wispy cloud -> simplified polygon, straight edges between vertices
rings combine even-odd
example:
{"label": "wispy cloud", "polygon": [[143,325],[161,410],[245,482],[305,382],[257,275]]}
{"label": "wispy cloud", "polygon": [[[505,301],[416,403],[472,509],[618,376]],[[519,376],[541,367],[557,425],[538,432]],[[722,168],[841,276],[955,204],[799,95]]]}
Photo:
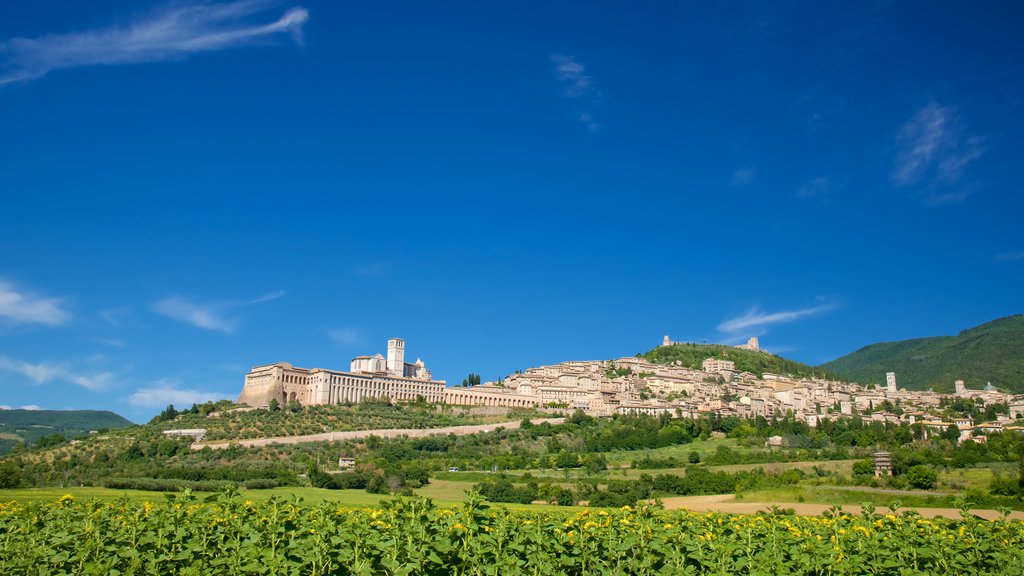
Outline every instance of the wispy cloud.
{"label": "wispy cloud", "polygon": [[329,337],[336,343],[345,346],[359,345],[363,343],[363,339],[358,331],[352,328],[338,328],[328,332]]}
{"label": "wispy cloud", "polygon": [[120,326],[133,314],[133,307],[129,305],[124,305],[102,310],[99,313],[100,318],[112,326]]}
{"label": "wispy cloud", "polygon": [[10,283],[0,280],[0,318],[5,318],[16,323],[36,323],[54,326],[67,322],[71,316],[64,308],[62,301],[56,298],[49,298],[37,296],[20,290]]}
{"label": "wispy cloud", "polygon": [[52,362],[30,363],[9,358],[5,356],[0,356],[0,369],[22,375],[37,384],[45,384],[52,381],[60,381],[69,382],[93,391],[98,391],[108,388],[115,376],[112,372],[104,372],[89,374],[84,374],[74,371],[65,364]]}
{"label": "wispy cloud", "polygon": [[557,80],[562,87],[562,96],[574,102],[575,106],[571,115],[593,133],[601,127],[593,115],[593,110],[600,101],[602,94],[595,86],[592,78],[587,72],[585,66],[578,61],[575,56],[560,54],[551,54],[550,59],[553,65]]}
{"label": "wispy cloud", "polygon": [[135,406],[146,408],[161,408],[173,403],[177,407],[188,407],[194,404],[233,398],[237,395],[233,394],[183,387],[181,382],[165,379],[160,379],[148,387],[140,388],[128,397],[128,402]]}
{"label": "wispy cloud", "polygon": [[232,312],[240,308],[281,298],[285,295],[285,291],[274,291],[251,300],[245,301],[227,301],[205,302],[182,296],[171,296],[158,301],[153,306],[154,311],[165,316],[200,328],[228,333],[233,333],[239,322],[238,318],[232,316]]}
{"label": "wispy cloud", "polygon": [[766,312],[756,307],[751,309],[746,313],[740,316],[725,320],[716,327],[721,332],[734,335],[745,332],[757,332],[762,335],[769,327],[774,325],[788,323],[804,318],[816,316],[838,308],[838,304],[833,301],[827,301],[816,305],[800,309],[775,312]]}
{"label": "wispy cloud", "polygon": [[959,182],[969,164],[981,157],[984,151],[980,137],[963,137],[956,108],[945,106],[932,102],[917,111],[900,129],[897,136],[898,151],[891,178],[893,184],[902,188],[925,183],[929,189],[924,200],[925,204],[932,206],[960,202],[967,198],[972,192],[941,190]]}
{"label": "wispy cloud", "polygon": [[358,276],[369,277],[380,276],[388,274],[392,271],[394,267],[392,263],[388,262],[377,262],[358,266],[352,269],[352,273]]}
{"label": "wispy cloud", "polygon": [[826,194],[831,190],[831,185],[829,179],[826,177],[818,177],[802,185],[797,191],[797,197],[801,199],[807,199]]}
{"label": "wispy cloud", "polygon": [[60,364],[49,363],[45,362],[36,364],[21,361],[17,361],[4,356],[0,356],[0,369],[20,374],[38,384],[43,384],[58,378],[66,376],[67,372],[67,368]]}
{"label": "wispy cloud", "polygon": [[1024,260],[1024,250],[1019,252],[1006,252],[997,254],[992,258],[996,261],[1002,262],[1011,261]]}
{"label": "wispy cloud", "polygon": [[927,195],[923,200],[924,204],[929,207],[960,203],[967,199],[973,192],[973,190],[968,189],[952,192],[940,193]]}
{"label": "wispy cloud", "polygon": [[50,34],[36,38],[13,38],[0,44],[0,84],[33,79],[59,69],[88,66],[152,62],[183,59],[192,54],[220,50],[266,40],[284,34],[290,34],[299,41],[302,27],[309,17],[308,11],[301,7],[290,8],[274,21],[261,23],[251,21],[251,17],[263,12],[276,3],[263,0],[239,0],[227,3],[191,2],[177,2],[166,5],[130,23],[94,30],[62,34]]}
{"label": "wispy cloud", "polygon": [[739,188],[750,184],[754,179],[756,175],[756,171],[751,168],[740,168],[733,173],[731,180],[731,185],[734,187]]}

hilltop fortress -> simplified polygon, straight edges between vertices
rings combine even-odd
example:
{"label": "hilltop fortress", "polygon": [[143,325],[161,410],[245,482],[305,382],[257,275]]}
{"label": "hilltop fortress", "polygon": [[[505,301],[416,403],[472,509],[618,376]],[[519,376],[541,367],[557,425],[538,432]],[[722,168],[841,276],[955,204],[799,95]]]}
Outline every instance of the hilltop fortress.
{"label": "hilltop fortress", "polygon": [[[247,374],[238,403],[265,407],[275,398],[280,404],[295,400],[304,405],[339,404],[382,398],[397,401],[421,400],[449,405],[578,409],[594,416],[639,413],[652,415],[667,414],[676,417],[696,417],[711,413],[725,416],[777,418],[788,414],[815,427],[819,421],[859,413],[871,419],[894,423],[902,421],[920,422],[939,432],[951,424],[929,415],[928,411],[938,409],[944,395],[929,391],[910,391],[897,389],[895,373],[886,374],[886,386],[878,388],[819,378],[802,378],[766,373],[760,375],[737,370],[734,361],[709,356],[697,370],[680,364],[656,364],[638,356],[606,361],[573,361],[519,371],[502,380],[469,387],[446,387],[445,381],[434,381],[421,359],[413,363],[404,362],[405,342],[399,338],[388,340],[388,354],[352,358],[349,371],[299,368],[285,362],[255,367]],[[1014,396],[991,389],[968,390],[958,381],[956,396],[976,398],[985,403],[1008,403],[1012,417],[1024,413],[1024,396]],[[739,348],[763,352],[755,338]],[[974,428],[965,423],[957,423],[967,439]],[[663,346],[682,345],[665,339]]]}

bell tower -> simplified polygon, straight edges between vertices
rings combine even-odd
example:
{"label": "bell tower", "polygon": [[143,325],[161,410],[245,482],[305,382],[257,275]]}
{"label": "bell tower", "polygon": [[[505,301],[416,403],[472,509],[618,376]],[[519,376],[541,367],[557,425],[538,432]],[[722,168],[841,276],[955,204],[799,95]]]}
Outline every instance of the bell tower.
{"label": "bell tower", "polygon": [[387,364],[387,370],[393,376],[404,377],[404,348],[405,344],[404,339],[398,338],[393,338],[388,340]]}

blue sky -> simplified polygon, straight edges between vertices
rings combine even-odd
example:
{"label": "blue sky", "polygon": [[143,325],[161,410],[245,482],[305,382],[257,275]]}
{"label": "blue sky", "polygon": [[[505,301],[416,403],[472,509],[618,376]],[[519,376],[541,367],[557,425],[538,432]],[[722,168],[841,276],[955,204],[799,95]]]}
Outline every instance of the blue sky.
{"label": "blue sky", "polygon": [[39,0],[0,7],[0,405],[108,409],[145,421],[164,406],[237,395],[248,367],[281,360],[308,367],[346,368],[352,355],[383,352],[388,336],[406,337],[408,356],[421,356],[437,377],[458,383],[471,371],[489,380],[529,366],[575,359],[606,359],[648,350],[669,333],[675,340],[737,343],[757,334],[765,348],[808,363],[819,364],[876,341],[945,334],[1018,312],[1024,269],[1021,185],[1024,54],[1018,6],[932,2],[878,3],[513,2],[172,2]]}

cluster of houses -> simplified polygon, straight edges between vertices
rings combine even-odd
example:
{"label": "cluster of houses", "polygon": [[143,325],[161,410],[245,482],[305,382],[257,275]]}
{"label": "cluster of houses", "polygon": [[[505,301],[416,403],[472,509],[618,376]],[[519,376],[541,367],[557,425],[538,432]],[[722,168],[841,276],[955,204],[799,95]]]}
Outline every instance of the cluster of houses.
{"label": "cluster of houses", "polygon": [[[654,364],[641,357],[626,357],[608,361],[576,361],[532,368],[501,380],[468,387],[452,387],[433,379],[422,361],[405,362],[405,340],[395,338],[388,340],[388,355],[353,357],[348,371],[300,368],[284,362],[254,367],[247,375],[238,402],[255,407],[296,402],[303,405],[336,404],[386,398],[392,401],[421,401],[468,406],[577,409],[595,417],[619,414],[669,415],[673,417],[694,418],[711,413],[746,418],[792,416],[814,427],[822,420],[857,414],[875,421],[921,423],[925,431],[945,431],[955,423],[964,440],[984,441],[984,434],[1001,430],[1021,430],[1017,420],[1024,416],[1024,395],[1012,396],[987,385],[984,390],[969,390],[962,381],[955,382],[955,395],[981,404],[1006,403],[1011,414],[988,423],[943,419],[942,399],[948,396],[930,391],[900,390],[894,373],[888,373],[883,388],[839,381],[765,373],[760,375],[735,369],[735,363],[727,358],[706,358],[699,370],[676,362],[672,365]],[[756,338],[737,348],[763,353]],[[662,346],[679,346],[665,336]]]}
{"label": "cluster of houses", "polygon": [[858,414],[866,420],[894,423],[920,423],[928,433],[941,433],[956,425],[963,440],[984,441],[984,434],[1004,430],[1024,431],[1024,395],[1011,395],[988,387],[984,390],[969,390],[958,381],[956,396],[979,400],[981,404],[1006,403],[1011,412],[995,421],[978,424],[964,418],[952,420],[942,418],[942,399],[949,395],[930,391],[911,391],[896,388],[894,373],[887,375],[888,386],[877,387],[817,378],[799,378],[767,373],[760,375],[736,370],[733,362],[715,358],[707,358],[699,370],[677,365],[654,364],[640,357],[626,357],[609,361],[579,361],[539,367],[516,373],[499,382],[490,382],[466,389],[467,403],[471,402],[470,395],[485,394],[491,397],[530,398],[533,405],[579,409],[593,416],[636,413],[692,418],[713,413],[723,416],[776,418],[789,414],[813,427],[823,420]]}

